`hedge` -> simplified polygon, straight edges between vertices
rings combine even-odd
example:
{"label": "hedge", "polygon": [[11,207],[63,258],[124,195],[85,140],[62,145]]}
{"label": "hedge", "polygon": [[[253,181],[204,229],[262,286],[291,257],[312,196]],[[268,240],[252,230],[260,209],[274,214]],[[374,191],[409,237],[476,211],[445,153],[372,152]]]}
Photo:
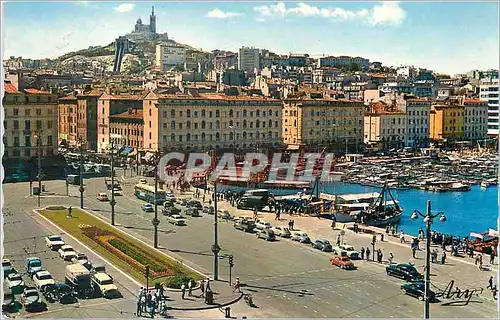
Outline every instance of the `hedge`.
{"label": "hedge", "polygon": [[111,239],[107,241],[111,245],[132,258],[143,265],[149,265],[151,269],[157,272],[163,272],[167,270],[166,267],[150,259],[146,256],[144,256],[141,252],[125,243],[116,239]]}
{"label": "hedge", "polygon": [[188,276],[184,274],[179,274],[171,277],[167,279],[163,284],[169,288],[178,289],[180,289],[183,283],[187,285],[190,280],[194,280],[193,278]]}

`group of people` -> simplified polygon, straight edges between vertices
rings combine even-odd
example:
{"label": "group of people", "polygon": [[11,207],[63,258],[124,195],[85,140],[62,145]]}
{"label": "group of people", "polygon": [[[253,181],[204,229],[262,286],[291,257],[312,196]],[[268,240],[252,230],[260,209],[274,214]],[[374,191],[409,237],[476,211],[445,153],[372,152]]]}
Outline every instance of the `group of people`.
{"label": "group of people", "polygon": [[[361,247],[360,252],[360,256],[361,260],[364,260],[366,256],[366,260],[370,260],[370,257],[371,251],[369,247],[365,247],[367,248]],[[374,259],[375,261],[375,257],[377,262],[382,263],[383,259],[383,253],[381,249],[380,248],[374,251],[373,261]],[[393,261],[394,257],[392,253],[391,254],[390,252],[388,261],[390,265]]]}
{"label": "group of people", "polygon": [[163,293],[163,288],[161,287],[153,292],[141,286],[139,293],[137,303],[136,315],[141,316],[145,313],[149,313],[150,317],[154,318],[155,314],[158,313],[163,316],[167,317],[167,307],[166,298]]}

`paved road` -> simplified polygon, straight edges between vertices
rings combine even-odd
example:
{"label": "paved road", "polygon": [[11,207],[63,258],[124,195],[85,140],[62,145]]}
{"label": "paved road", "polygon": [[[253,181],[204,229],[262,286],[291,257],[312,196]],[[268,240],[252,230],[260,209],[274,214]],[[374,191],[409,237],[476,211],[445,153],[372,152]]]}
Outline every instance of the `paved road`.
{"label": "paved road", "polygon": [[[421,317],[424,305],[416,299],[403,295],[400,289],[401,281],[385,276],[384,267],[367,262],[358,262],[359,269],[355,271],[345,271],[329,266],[329,254],[317,251],[308,246],[285,240],[270,243],[234,229],[231,224],[219,223],[220,245],[224,253],[233,254],[235,262],[233,274],[241,277],[242,282],[247,284],[246,291],[251,292],[258,307],[258,316],[291,317]],[[211,273],[213,263],[210,248],[213,243],[213,216],[204,216],[199,218],[188,218],[187,227],[177,227],[169,224],[161,217],[159,240],[160,246],[168,253],[183,260],[187,264],[207,273]],[[124,229],[150,243],[152,242],[152,214],[142,212],[139,207],[142,202],[133,196],[133,185],[124,186],[124,196],[115,198],[118,203],[116,220]],[[431,307],[431,316],[436,317],[495,317],[496,309],[493,303],[473,303],[464,307],[445,307],[434,303]],[[87,179],[85,207],[106,218],[110,217],[110,204],[96,201],[95,194],[99,191],[104,191],[104,179]],[[42,199],[42,206],[56,203],[78,205],[80,199],[72,197],[48,197]],[[4,185],[5,194],[28,194],[27,184]],[[46,182],[48,191],[65,194],[64,182]],[[220,274],[222,278],[228,278],[227,260],[220,260]],[[36,205],[36,199],[28,198],[15,206],[28,207]],[[77,194],[77,187],[73,187],[72,194]]]}

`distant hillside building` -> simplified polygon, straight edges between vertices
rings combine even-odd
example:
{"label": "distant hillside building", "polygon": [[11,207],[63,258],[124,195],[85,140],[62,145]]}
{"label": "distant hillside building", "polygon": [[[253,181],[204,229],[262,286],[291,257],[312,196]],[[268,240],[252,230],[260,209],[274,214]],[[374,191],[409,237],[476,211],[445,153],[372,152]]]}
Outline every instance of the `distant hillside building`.
{"label": "distant hillside building", "polygon": [[169,67],[176,66],[183,66],[186,61],[186,50],[184,47],[175,45],[156,45],[156,66],[160,67],[163,72],[167,71]]}
{"label": "distant hillside building", "polygon": [[153,5],[152,10],[150,17],[150,24],[148,25],[142,23],[142,19],[139,18],[136,23],[134,29],[131,33],[125,35],[127,38],[133,41],[138,40],[168,40],[168,36],[167,33],[161,34],[157,34],[156,21],[156,17],[154,11],[154,7]]}
{"label": "distant hillside building", "polygon": [[255,68],[257,71],[260,67],[260,53],[258,48],[245,47],[241,47],[239,50],[238,61],[238,70],[244,70],[242,71],[253,72]]}

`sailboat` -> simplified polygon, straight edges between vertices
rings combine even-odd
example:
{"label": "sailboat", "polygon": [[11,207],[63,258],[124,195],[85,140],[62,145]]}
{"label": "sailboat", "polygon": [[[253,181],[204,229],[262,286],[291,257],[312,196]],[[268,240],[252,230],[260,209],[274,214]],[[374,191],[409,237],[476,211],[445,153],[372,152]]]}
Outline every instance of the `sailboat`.
{"label": "sailboat", "polygon": [[390,224],[394,224],[399,222],[401,218],[403,210],[400,206],[397,200],[395,200],[386,181],[383,187],[378,198],[364,211],[363,210],[364,223],[371,226],[382,227],[386,226]]}

